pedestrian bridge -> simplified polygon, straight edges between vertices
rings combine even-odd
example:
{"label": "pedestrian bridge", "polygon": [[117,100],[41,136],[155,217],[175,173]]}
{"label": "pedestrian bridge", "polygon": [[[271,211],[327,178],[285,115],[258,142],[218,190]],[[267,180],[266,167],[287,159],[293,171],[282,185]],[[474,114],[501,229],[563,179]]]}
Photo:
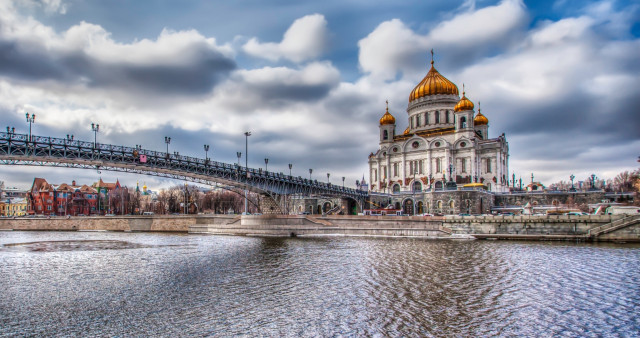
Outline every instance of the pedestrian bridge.
{"label": "pedestrian bridge", "polygon": [[268,195],[277,201],[283,196],[316,196],[350,198],[361,204],[367,196],[367,192],[308,179],[226,163],[150,150],[139,147],[129,147],[121,145],[103,144],[79,140],[22,134],[3,131],[0,135],[0,165],[15,165],[46,166],[114,171],[156,176],[215,186],[219,185],[233,187]]}

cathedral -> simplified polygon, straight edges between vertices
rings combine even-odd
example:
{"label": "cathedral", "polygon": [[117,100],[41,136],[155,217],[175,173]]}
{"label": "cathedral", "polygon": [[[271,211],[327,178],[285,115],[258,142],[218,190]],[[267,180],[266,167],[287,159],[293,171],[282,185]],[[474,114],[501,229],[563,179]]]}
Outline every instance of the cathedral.
{"label": "cathedral", "polygon": [[[437,71],[432,60],[430,69],[421,82],[411,91],[407,108],[408,126],[400,135],[396,131],[396,120],[387,107],[379,122],[379,149],[369,155],[369,179],[371,192],[395,195],[405,195],[410,192],[414,197],[394,198],[398,207],[401,203],[403,209],[407,209],[407,204],[415,203],[416,209],[411,208],[411,213],[441,210],[438,206],[446,202],[433,195],[439,192],[449,192],[465,190],[482,190],[488,192],[508,192],[509,155],[508,144],[504,133],[497,137],[491,138],[489,132],[489,119],[481,113],[479,106],[476,114],[474,103],[467,97],[464,88],[460,98],[458,87]],[[451,207],[456,210],[465,211],[463,207]],[[472,200],[465,203],[472,204]]]}

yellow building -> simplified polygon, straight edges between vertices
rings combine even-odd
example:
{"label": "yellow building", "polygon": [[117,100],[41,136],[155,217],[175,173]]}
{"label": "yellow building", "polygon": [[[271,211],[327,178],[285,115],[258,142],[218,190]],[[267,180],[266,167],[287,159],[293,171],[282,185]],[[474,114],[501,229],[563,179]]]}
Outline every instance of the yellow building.
{"label": "yellow building", "polygon": [[0,201],[0,216],[3,217],[21,216],[26,215],[27,209],[27,200],[23,198],[11,198],[5,199]]}

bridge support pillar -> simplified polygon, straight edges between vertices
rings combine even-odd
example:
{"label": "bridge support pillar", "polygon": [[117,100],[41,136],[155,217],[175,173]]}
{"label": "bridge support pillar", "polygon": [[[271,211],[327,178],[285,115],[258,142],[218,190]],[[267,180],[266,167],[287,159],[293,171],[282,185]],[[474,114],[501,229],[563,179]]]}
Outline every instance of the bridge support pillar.
{"label": "bridge support pillar", "polygon": [[[273,197],[269,195],[263,194],[260,199],[260,209],[263,214],[282,214],[282,212],[279,201],[276,201]],[[276,199],[282,199],[280,198],[282,197],[278,198]]]}

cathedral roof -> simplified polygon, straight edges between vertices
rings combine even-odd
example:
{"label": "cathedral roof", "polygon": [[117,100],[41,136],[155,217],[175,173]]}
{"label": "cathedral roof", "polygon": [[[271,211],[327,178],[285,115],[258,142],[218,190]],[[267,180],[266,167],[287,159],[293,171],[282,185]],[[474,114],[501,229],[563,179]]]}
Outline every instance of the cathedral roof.
{"label": "cathedral roof", "polygon": [[463,90],[463,95],[459,102],[455,105],[454,110],[456,112],[462,111],[473,110],[474,108],[474,104],[465,96],[465,92]]}
{"label": "cathedral roof", "polygon": [[410,94],[409,101],[410,102],[422,97],[431,95],[442,94],[460,95],[457,86],[443,76],[435,69],[433,60],[432,59],[430,70],[420,83],[416,86]]}
{"label": "cathedral roof", "polygon": [[477,115],[475,116],[474,121],[474,126],[487,125],[489,121],[488,120],[483,114],[479,111]]}
{"label": "cathedral roof", "polygon": [[380,121],[380,125],[384,125],[395,124],[395,118],[389,113],[388,106],[388,100],[387,102],[387,106],[385,114],[381,117]]}

